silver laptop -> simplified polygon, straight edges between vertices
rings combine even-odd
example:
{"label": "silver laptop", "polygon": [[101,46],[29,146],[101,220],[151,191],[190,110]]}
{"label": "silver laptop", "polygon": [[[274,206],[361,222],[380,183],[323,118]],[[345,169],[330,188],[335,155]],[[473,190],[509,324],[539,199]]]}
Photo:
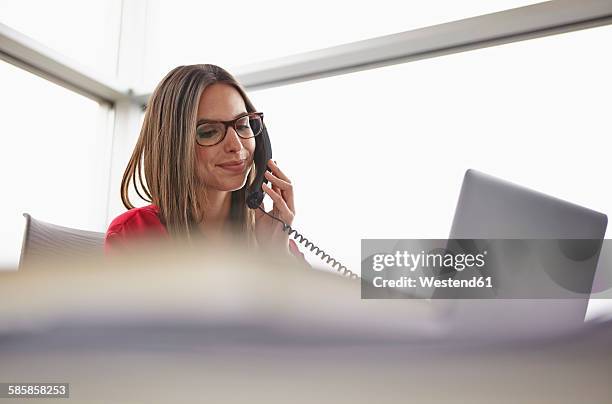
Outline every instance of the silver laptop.
{"label": "silver laptop", "polygon": [[465,174],[449,238],[513,238],[526,239],[530,238],[571,239],[604,239],[607,223],[607,216],[602,213],[538,192],[469,168]]}
{"label": "silver laptop", "polygon": [[[607,224],[606,215],[477,171],[469,168],[464,177],[449,238],[458,239],[604,239]],[[454,299],[443,302],[447,315],[447,320],[457,335],[479,332],[502,337],[530,337],[534,335],[555,335],[563,331],[582,326],[588,304],[588,298],[567,299]],[[595,270],[594,266],[590,275],[592,280]]]}

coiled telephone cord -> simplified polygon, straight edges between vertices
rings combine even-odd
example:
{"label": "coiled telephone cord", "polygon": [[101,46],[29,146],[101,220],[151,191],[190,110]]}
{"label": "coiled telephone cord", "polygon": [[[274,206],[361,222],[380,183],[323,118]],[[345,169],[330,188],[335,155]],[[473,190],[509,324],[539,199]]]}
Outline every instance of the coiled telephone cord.
{"label": "coiled telephone cord", "polygon": [[348,269],[338,261],[332,257],[313,243],[303,236],[289,225],[285,223],[280,219],[270,214],[263,209],[260,205],[259,209],[263,211],[268,216],[280,222],[283,226],[283,231],[286,232],[287,230],[289,235],[302,244],[322,260],[338,271],[341,275],[346,276],[352,279],[359,279],[359,276]]}

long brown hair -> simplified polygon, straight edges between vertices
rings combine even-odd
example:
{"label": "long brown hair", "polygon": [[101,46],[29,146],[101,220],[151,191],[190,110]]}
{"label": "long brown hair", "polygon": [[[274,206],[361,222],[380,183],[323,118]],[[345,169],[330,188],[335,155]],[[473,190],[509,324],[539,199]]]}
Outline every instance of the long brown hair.
{"label": "long brown hair", "polygon": [[[177,67],[170,71],[157,86],[149,99],[145,112],[143,124],[134,150],[124,173],[121,185],[121,199],[127,209],[135,208],[128,196],[129,187],[131,182],[139,197],[151,203],[159,208],[160,218],[172,236],[181,236],[191,241],[192,234],[197,233],[197,223],[206,218],[206,206],[201,206],[197,196],[203,194],[206,201],[205,189],[197,189],[195,162],[195,137],[198,105],[202,92],[210,85],[217,83],[231,84],[241,94],[248,112],[256,111],[241,84],[229,73],[220,67],[209,64],[198,64]],[[248,243],[254,243],[254,213],[245,203],[247,189],[255,177],[255,167],[253,163],[245,186],[231,193],[230,226],[235,235],[245,236]],[[144,182],[142,173],[144,168]]]}

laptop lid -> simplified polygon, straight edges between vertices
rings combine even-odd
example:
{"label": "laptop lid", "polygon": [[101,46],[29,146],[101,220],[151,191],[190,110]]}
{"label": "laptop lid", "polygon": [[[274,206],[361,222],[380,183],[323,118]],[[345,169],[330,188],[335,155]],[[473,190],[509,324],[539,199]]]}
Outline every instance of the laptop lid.
{"label": "laptop lid", "polygon": [[[465,174],[450,232],[449,239],[604,239],[607,224],[607,215],[469,168]],[[447,320],[455,335],[469,336],[476,333],[487,334],[491,337],[532,337],[536,335],[555,335],[583,325],[589,297],[566,299],[467,299],[463,298],[451,299],[441,303],[447,309]],[[516,283],[510,287],[516,287],[518,278],[512,274],[504,273],[499,282],[511,279]],[[533,273],[521,278],[527,283],[543,274]],[[597,266],[592,264],[588,269],[591,283]],[[501,266],[512,272],[514,262],[510,260],[509,265]],[[437,297],[443,296],[446,291],[440,291]]]}

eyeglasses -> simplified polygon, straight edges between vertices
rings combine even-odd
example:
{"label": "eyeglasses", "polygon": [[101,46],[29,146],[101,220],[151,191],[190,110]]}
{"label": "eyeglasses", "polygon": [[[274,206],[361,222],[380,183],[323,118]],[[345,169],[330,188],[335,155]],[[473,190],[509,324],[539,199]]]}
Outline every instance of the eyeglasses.
{"label": "eyeglasses", "polygon": [[225,138],[229,125],[233,128],[240,138],[246,139],[254,137],[260,134],[263,129],[263,112],[250,112],[230,121],[220,121],[204,120],[198,121],[196,128],[196,141],[201,146],[213,146],[221,142]]}

